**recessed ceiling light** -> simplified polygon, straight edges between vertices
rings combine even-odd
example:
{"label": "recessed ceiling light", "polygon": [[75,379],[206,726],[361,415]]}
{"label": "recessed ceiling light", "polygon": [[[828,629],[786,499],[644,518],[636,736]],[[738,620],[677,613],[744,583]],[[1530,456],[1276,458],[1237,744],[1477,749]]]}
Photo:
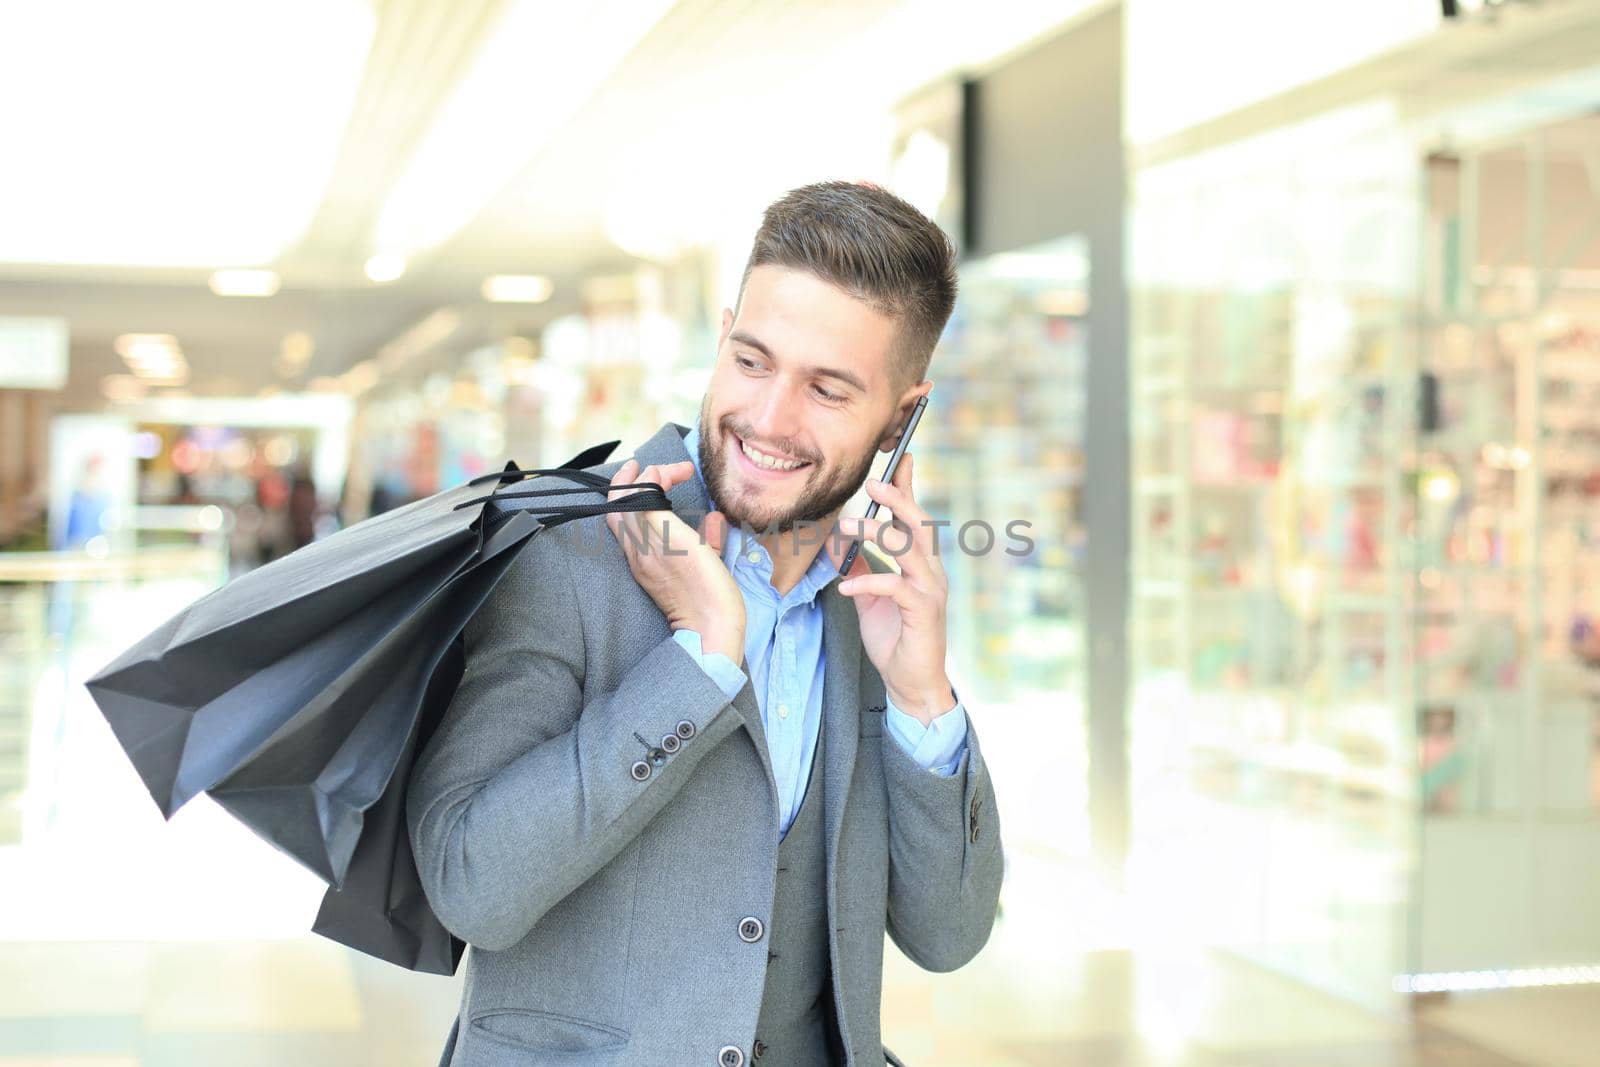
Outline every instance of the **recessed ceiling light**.
{"label": "recessed ceiling light", "polygon": [[125,374],[112,374],[104,376],[101,380],[101,391],[106,398],[116,403],[126,403],[140,399],[145,395],[146,383],[133,375]]}
{"label": "recessed ceiling light", "polygon": [[115,351],[126,359],[144,358],[162,353],[175,353],[179,351],[177,339],[173,335],[164,334],[131,333],[118,336],[113,345]]}
{"label": "recessed ceiling light", "polygon": [[280,344],[280,349],[275,365],[280,376],[287,378],[297,375],[305,369],[315,351],[315,340],[307,331],[293,331],[285,336]]}
{"label": "recessed ceiling light", "polygon": [[125,334],[117,337],[113,344],[114,349],[124,360],[135,376],[148,384],[181,383],[188,379],[189,369],[175,337],[169,334]]}
{"label": "recessed ceiling light", "polygon": [[381,253],[372,256],[366,261],[365,272],[370,281],[380,284],[391,282],[402,276],[408,265],[405,256]]}
{"label": "recessed ceiling light", "polygon": [[553,285],[549,278],[536,275],[495,275],[485,279],[482,285],[482,295],[487,301],[496,302],[539,303],[549,299],[553,291]]}
{"label": "recessed ceiling light", "polygon": [[213,272],[210,281],[210,288],[216,295],[230,297],[270,297],[280,289],[280,279],[276,272],[265,270],[230,269]]}

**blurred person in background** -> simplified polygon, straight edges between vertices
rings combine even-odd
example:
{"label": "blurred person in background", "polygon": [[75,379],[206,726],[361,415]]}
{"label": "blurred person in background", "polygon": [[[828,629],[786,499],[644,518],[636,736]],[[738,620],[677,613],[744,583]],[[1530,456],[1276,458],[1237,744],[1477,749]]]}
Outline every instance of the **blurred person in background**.
{"label": "blurred person in background", "polygon": [[[104,458],[96,453],[86,457],[69,499],[65,520],[60,526],[53,549],[59,551],[79,551],[90,547],[90,542],[102,537],[104,517],[110,506],[111,498],[103,483]],[[72,581],[52,582],[46,625],[48,632],[63,643],[70,637],[75,617],[76,598],[80,595],[80,586]]]}
{"label": "blurred person in background", "polygon": [[234,511],[229,537],[230,578],[235,577],[260,565],[262,561],[262,530],[264,515],[256,497],[239,505]]}
{"label": "blurred person in background", "polygon": [[192,478],[187,474],[179,473],[176,480],[176,490],[171,504],[179,506],[201,506],[204,502],[195,490]]}
{"label": "blurred person in background", "polygon": [[316,537],[316,525],[318,506],[316,490],[309,468],[303,464],[296,467],[292,475],[286,507],[290,540],[293,551],[310,544]]}
{"label": "blurred person in background", "polygon": [[993,791],[976,736],[945,672],[947,587],[929,524],[913,496],[910,452],[890,485],[867,482],[868,493],[915,531],[896,572],[872,574],[862,553],[843,583],[837,568],[853,535],[877,536],[880,520],[839,520],[879,454],[892,451],[915,403],[933,387],[923,376],[956,297],[954,248],[940,229],[904,200],[873,186],[828,182],[795,190],[767,208],[734,310],[724,310],[714,374],[693,428],[668,422],[627,461],[593,468],[617,485],[649,481],[666,489],[674,509],[578,519],[530,543],[465,630],[465,677],[408,782],[408,826],[423,886],[443,924],[471,945],[461,1006],[441,1063],[461,1067],[509,1063],[601,1062],[642,1067],[811,1067],[897,1063],[881,1043],[880,1006],[885,933],[919,966],[943,973],[963,966],[985,945],[994,922],[1003,866]]}
{"label": "blurred person in background", "polygon": [[92,538],[101,535],[103,517],[109,506],[110,498],[102,483],[103,456],[94,453],[86,459],[71,495],[66,518],[54,548],[59,550],[83,548]]}
{"label": "blurred person in background", "polygon": [[266,564],[294,550],[294,536],[288,506],[290,491],[289,481],[282,470],[273,467],[259,478],[256,485],[256,503],[260,513],[257,529],[257,564]]}

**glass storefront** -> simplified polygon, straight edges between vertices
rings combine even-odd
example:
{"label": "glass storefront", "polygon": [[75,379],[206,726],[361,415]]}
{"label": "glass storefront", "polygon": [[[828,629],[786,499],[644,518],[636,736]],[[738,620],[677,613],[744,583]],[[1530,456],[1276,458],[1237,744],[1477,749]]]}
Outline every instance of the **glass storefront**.
{"label": "glass storefront", "polygon": [[1403,943],[1411,828],[1408,817],[1411,782],[1402,601],[1405,572],[1397,535],[1405,486],[1395,463],[1404,431],[1406,319],[1413,273],[1403,220],[1413,201],[1416,167],[1387,110],[1359,109],[1140,174],[1134,190],[1132,446],[1134,468],[1131,633],[1135,849],[1132,872],[1186,888],[1176,906],[1190,911],[1198,935],[1344,993],[1387,989]]}
{"label": "glass storefront", "polygon": [[1600,282],[1600,119],[1585,115],[1534,123],[1434,152],[1427,161],[1427,206],[1416,496],[1416,634],[1422,820],[1418,963],[1423,972],[1574,965],[1600,960],[1600,911],[1590,890],[1599,869],[1600,697],[1593,588],[1600,571]]}
{"label": "glass storefront", "polygon": [[1133,601],[1131,607],[1134,876],[1185,886],[1179,906],[1203,939],[1360,1002],[1383,1006],[1417,974],[1579,965],[1600,959],[1600,909],[1587,891],[1600,864],[1596,610],[1586,597],[1600,539],[1594,338],[1600,334],[1600,130],[1591,116],[1600,80],[1580,76],[1514,96],[1466,105],[1400,91],[1136,172],[1132,232]]}

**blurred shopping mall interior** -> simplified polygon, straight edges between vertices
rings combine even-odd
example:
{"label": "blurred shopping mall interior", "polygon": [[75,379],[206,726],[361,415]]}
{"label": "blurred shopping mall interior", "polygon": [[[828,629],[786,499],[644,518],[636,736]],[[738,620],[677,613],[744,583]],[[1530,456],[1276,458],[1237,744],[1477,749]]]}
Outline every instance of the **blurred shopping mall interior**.
{"label": "blurred shopping mall interior", "polygon": [[130,645],[211,589],[353,524],[505,466],[543,467],[613,438],[624,456],[667,421],[693,424],[762,207],[791,187],[826,178],[890,187],[942,225],[959,247],[961,294],[928,374],[936,383],[915,447],[920,503],[936,517],[1030,522],[1033,552],[948,555],[950,675],[982,737],[1003,829],[1006,875],[992,938],[968,967],[931,974],[886,945],[883,1040],[910,1067],[1578,1067],[1600,1062],[1600,0],[1355,0],[1332,6],[1257,0],[592,0],[57,0],[0,6],[0,258],[0,1067],[435,1065],[461,996],[461,978],[411,973],[308,932],[326,886],[202,794],[164,820],[83,683]]}

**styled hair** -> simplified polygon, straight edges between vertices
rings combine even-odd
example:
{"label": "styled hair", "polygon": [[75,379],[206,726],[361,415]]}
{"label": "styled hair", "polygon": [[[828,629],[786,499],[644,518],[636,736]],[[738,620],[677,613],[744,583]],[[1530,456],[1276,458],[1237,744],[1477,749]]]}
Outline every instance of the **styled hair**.
{"label": "styled hair", "polygon": [[899,327],[890,379],[898,391],[923,380],[938,340],[952,312],[957,290],[956,251],[948,236],[935,223],[903,199],[875,184],[829,180],[795,188],[766,208],[740,284],[740,301],[753,268],[769,264],[810,272],[895,319]]}

